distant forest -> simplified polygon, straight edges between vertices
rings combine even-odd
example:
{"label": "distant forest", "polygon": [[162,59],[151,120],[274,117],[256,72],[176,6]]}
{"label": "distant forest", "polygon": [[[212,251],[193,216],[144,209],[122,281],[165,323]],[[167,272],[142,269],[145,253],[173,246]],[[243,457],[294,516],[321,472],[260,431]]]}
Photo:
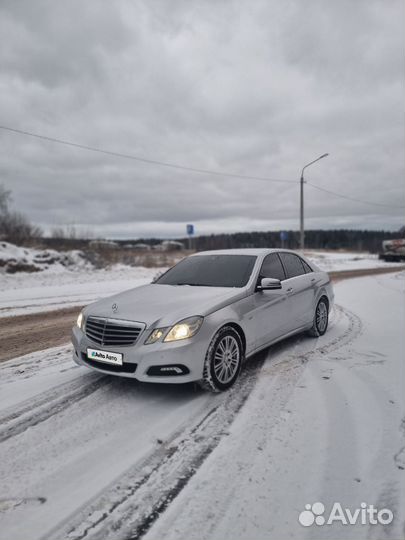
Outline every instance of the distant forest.
{"label": "distant forest", "polygon": [[[309,249],[341,249],[357,251],[368,251],[376,254],[382,250],[382,240],[397,238],[405,238],[405,226],[399,232],[342,229],[336,230],[308,230],[305,234],[305,246]],[[287,237],[282,243],[279,231],[264,231],[262,232],[247,232],[198,236],[192,238],[192,249],[198,251],[214,249],[268,247],[283,247],[289,249],[299,249],[299,231],[287,231]],[[58,249],[87,249],[90,240],[77,238],[43,237],[35,242],[47,247]],[[144,243],[152,246],[162,242],[163,238],[140,238],[135,235],[132,239],[114,240],[118,245],[127,246],[133,243]],[[175,238],[184,244],[186,248],[190,245],[187,237]]]}
{"label": "distant forest", "polygon": [[[381,245],[383,240],[387,239],[404,237],[404,231],[397,232],[339,229],[341,230],[309,230],[305,232],[305,247],[311,249],[345,249],[357,251],[368,251],[374,253],[381,251]],[[203,250],[233,248],[266,247],[283,247],[287,249],[299,249],[299,231],[287,231],[287,238],[283,243],[281,240],[280,231],[268,231],[266,232],[251,232],[200,236],[193,238],[193,248],[199,251]],[[178,239],[187,245],[187,238]]]}

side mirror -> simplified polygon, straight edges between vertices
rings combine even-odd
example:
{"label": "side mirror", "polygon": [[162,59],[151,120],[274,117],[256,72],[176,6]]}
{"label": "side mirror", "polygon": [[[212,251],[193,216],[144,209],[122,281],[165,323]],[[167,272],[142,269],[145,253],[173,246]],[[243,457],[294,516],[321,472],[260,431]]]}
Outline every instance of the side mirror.
{"label": "side mirror", "polygon": [[271,278],[262,278],[260,283],[261,284],[257,286],[257,290],[272,290],[281,289],[282,287],[281,281],[279,279]]}

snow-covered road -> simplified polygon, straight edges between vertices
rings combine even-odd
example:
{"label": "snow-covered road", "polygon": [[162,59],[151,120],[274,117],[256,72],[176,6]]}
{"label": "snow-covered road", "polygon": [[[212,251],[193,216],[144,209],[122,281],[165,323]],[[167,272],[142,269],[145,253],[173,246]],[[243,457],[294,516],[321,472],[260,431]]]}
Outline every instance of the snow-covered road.
{"label": "snow-covered road", "polygon": [[[300,335],[274,347],[250,361],[238,385],[229,392],[214,396],[187,386],[143,385],[94,373],[71,363],[69,347],[60,347],[18,358],[1,366],[0,393],[0,539],[9,540],[52,538],[146,538],[150,540],[187,538],[199,540],[313,538],[400,538],[403,528],[405,447],[404,438],[404,272],[343,281],[335,286],[337,305],[327,334],[316,340]],[[323,502],[327,509],[336,500],[346,507],[357,508],[361,502],[391,509],[395,516],[391,526],[345,526],[338,524],[304,528],[297,520],[306,503]]]}

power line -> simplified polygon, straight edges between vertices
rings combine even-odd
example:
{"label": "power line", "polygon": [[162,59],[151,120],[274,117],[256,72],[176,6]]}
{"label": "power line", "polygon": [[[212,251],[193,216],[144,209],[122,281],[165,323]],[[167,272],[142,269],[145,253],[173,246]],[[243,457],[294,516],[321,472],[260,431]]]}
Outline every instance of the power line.
{"label": "power line", "polygon": [[405,208],[405,206],[399,205],[394,205],[382,203],[373,202],[360,199],[344,195],[340,193],[335,192],[311,183],[306,180],[306,184],[316,189],[335,196],[348,200],[364,204],[375,206],[395,208],[401,209]]}
{"label": "power line", "polygon": [[196,168],[173,163],[139,157],[134,155],[112,151],[85,145],[61,139],[46,136],[39,134],[0,125],[0,129],[11,132],[39,139],[89,151],[121,158],[129,159],[144,163],[156,165],[190,172],[211,175],[249,180],[253,180],[269,182],[288,183],[296,183],[295,180],[276,179],[272,178],[237,174]]}
{"label": "power line", "polygon": [[[73,142],[62,139],[51,137],[6,126],[0,125],[0,129],[10,132],[71,147],[121,158],[134,160],[139,162],[196,173],[212,175],[221,177],[236,178],[240,179],[295,184],[300,183],[295,180],[279,179],[247,175],[242,175],[234,173],[223,172],[186,166],[178,164],[145,158],[129,154],[112,151]],[[379,203],[363,200],[348,196],[342,194],[316,185],[306,181],[306,184],[316,189],[335,196],[348,200],[359,203],[373,206],[386,207],[401,209],[405,208],[405,206]]]}

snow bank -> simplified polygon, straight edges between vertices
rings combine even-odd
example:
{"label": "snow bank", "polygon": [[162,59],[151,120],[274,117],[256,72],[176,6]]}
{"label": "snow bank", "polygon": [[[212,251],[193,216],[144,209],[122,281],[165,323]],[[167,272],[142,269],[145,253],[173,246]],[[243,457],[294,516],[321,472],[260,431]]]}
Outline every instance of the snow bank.
{"label": "snow bank", "polygon": [[19,272],[37,272],[45,270],[60,271],[66,268],[74,270],[85,268],[92,268],[93,266],[86,258],[83,252],[76,250],[60,252],[55,250],[48,249],[42,250],[33,248],[21,247],[2,241],[0,244],[0,267],[4,272],[12,274]]}
{"label": "snow bank", "polygon": [[[9,273],[13,274],[19,272],[32,273],[41,271],[56,272],[62,272],[66,269],[77,271],[95,268],[83,252],[78,250],[64,251],[59,251],[48,249],[40,249],[21,247],[5,242],[0,242],[0,273]],[[345,270],[386,266],[386,262],[378,260],[378,255],[363,252],[359,253],[353,252],[337,252],[318,250],[306,250],[304,255],[323,270],[328,271]]]}

